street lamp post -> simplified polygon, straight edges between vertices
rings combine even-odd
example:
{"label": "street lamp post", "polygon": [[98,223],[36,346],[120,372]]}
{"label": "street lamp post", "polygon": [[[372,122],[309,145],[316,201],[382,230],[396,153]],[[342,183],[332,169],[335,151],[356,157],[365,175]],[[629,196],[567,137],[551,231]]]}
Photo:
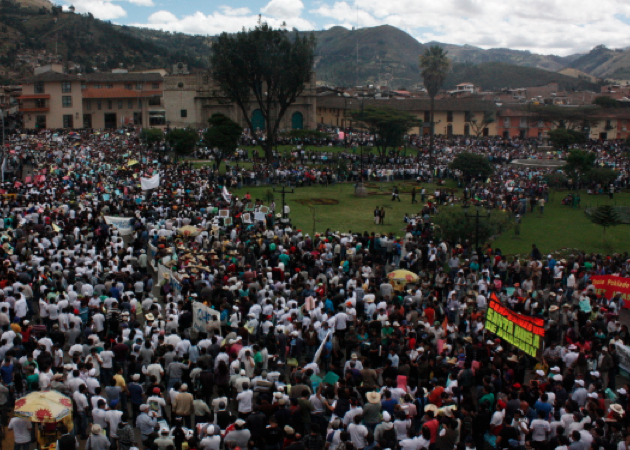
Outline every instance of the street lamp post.
{"label": "street lamp post", "polygon": [[484,207],[479,203],[475,208],[475,214],[468,214],[469,208],[470,210],[470,205],[463,205],[464,213],[465,218],[475,218],[475,252],[479,252],[479,224],[480,218],[488,219],[491,214],[490,208],[486,208],[486,214],[482,213]]}
{"label": "street lamp post", "polygon": [[274,193],[275,192],[279,192],[282,196],[282,218],[286,220],[285,207],[285,195],[294,193],[294,189],[290,188],[292,189],[287,190],[286,186],[282,186],[282,189],[277,188],[273,188]]}

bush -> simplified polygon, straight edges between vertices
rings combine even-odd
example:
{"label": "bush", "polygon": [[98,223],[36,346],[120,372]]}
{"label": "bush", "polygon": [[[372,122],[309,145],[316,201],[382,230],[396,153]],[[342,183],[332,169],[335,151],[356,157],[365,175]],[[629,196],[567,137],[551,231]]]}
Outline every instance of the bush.
{"label": "bush", "polygon": [[598,183],[605,186],[613,182],[617,179],[619,174],[615,171],[611,169],[605,168],[593,168],[585,173],[583,177],[586,182],[593,183]]}
{"label": "bush", "polygon": [[558,173],[553,173],[546,176],[546,181],[549,186],[556,188],[560,187],[565,185],[568,179],[566,175],[562,173],[556,172]]}
{"label": "bush", "polygon": [[[449,242],[455,244],[466,239],[471,242],[475,242],[476,227],[475,218],[466,218],[463,208],[456,206],[441,209],[439,214],[435,216],[434,221],[436,227],[435,232],[440,238]],[[512,227],[514,222],[512,214],[505,211],[493,210],[489,217],[482,217],[479,221],[479,243],[481,247],[490,237],[499,235]],[[470,211],[469,214],[474,214],[474,211]]]}
{"label": "bush", "polygon": [[161,129],[149,128],[151,129],[144,128],[142,131],[140,136],[143,141],[144,139],[149,147],[157,143],[158,143],[164,139],[164,134]]}

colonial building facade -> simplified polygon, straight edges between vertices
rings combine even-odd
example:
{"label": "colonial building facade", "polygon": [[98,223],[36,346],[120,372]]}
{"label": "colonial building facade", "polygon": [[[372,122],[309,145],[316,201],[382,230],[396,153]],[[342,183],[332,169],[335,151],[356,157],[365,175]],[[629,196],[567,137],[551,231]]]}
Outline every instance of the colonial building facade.
{"label": "colonial building facade", "polygon": [[[186,126],[207,127],[208,119],[215,113],[223,114],[240,124],[244,128],[249,128],[240,108],[223,94],[220,88],[207,73],[197,73],[195,74],[179,74],[167,75],[164,79],[164,102],[166,113],[166,119],[171,127],[182,127]],[[288,109],[283,118],[280,125],[280,131],[285,131],[293,129],[313,129],[317,126],[316,109],[315,82],[314,72],[311,81],[304,91]],[[253,125],[256,130],[264,130],[265,124],[262,114],[255,101],[252,100],[248,113]]]}

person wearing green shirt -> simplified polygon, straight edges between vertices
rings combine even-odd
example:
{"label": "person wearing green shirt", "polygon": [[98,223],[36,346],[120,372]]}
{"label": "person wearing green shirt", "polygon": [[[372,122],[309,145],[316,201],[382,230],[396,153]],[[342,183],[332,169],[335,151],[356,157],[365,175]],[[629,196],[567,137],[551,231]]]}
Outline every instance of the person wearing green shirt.
{"label": "person wearing green shirt", "polygon": [[256,367],[259,367],[259,365],[262,365],[263,361],[263,357],[259,347],[258,345],[254,345],[254,347],[253,347],[255,352],[254,355],[254,360]]}
{"label": "person wearing green shirt", "polygon": [[482,389],[483,395],[479,400],[480,404],[485,401],[487,402],[489,406],[489,410],[492,411],[494,410],[495,395],[491,392],[492,388],[488,385],[484,385]]}
{"label": "person wearing green shirt", "polygon": [[387,322],[386,320],[385,324],[381,330],[381,337],[382,345],[387,348],[389,337],[390,339],[393,335],[393,328],[388,320]]}
{"label": "person wearing green shirt", "polygon": [[283,253],[279,256],[279,260],[285,265],[285,269],[287,267],[290,261],[290,257],[287,253]]}
{"label": "person wearing green shirt", "polygon": [[27,377],[26,375],[27,388],[27,392],[31,392],[39,390],[39,374],[35,373],[35,365],[29,365],[26,369]]}

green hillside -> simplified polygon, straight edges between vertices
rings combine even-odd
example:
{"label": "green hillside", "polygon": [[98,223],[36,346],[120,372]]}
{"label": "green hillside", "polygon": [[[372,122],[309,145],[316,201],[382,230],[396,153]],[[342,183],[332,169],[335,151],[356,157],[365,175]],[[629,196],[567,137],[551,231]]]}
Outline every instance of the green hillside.
{"label": "green hillside", "polygon": [[569,90],[573,88],[577,90],[598,90],[598,86],[591,82],[540,69],[495,62],[474,65],[467,63],[455,63],[445,83],[445,88],[451,88],[462,82],[470,82],[480,86],[486,90],[494,90],[505,88],[529,87],[543,85],[556,81],[565,89]]}

